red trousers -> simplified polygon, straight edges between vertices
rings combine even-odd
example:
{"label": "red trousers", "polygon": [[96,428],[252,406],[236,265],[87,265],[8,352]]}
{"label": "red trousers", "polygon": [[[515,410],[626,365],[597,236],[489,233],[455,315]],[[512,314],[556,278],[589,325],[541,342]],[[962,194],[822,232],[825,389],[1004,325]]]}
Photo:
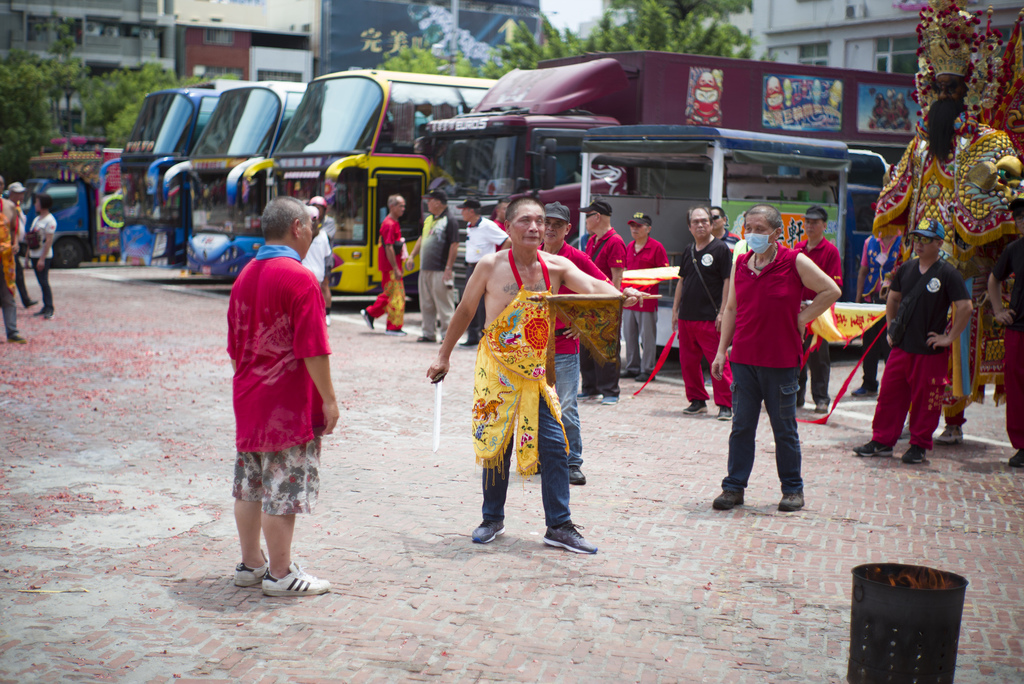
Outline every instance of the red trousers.
{"label": "red trousers", "polygon": [[1024,449],[1024,332],[1006,330],[1004,337],[1004,381],[1006,404],[1006,425],[1011,444],[1015,449]]}
{"label": "red trousers", "polygon": [[[392,271],[385,271],[382,275],[382,292],[374,303],[365,309],[372,318],[377,318],[386,313],[388,313],[386,330],[401,330],[404,322],[404,286],[401,278],[394,278]],[[391,305],[389,310],[389,301]]]}
{"label": "red trousers", "polygon": [[[709,395],[705,387],[701,364],[701,359],[706,358],[710,366],[716,356],[721,334],[716,330],[714,321],[680,320],[678,337],[679,353],[682,375],[684,381],[687,401],[708,401]],[[720,407],[732,408],[732,371],[728,360],[726,360],[721,381],[712,378],[715,404]]]}
{"label": "red trousers", "polygon": [[909,408],[910,416],[909,426],[911,434],[910,443],[928,450],[933,448],[932,437],[941,417],[944,388],[947,382],[949,355],[948,347],[942,353],[930,355],[908,353],[894,346],[885,365],[872,425],[873,432],[872,439],[886,446],[893,446],[899,440]]}

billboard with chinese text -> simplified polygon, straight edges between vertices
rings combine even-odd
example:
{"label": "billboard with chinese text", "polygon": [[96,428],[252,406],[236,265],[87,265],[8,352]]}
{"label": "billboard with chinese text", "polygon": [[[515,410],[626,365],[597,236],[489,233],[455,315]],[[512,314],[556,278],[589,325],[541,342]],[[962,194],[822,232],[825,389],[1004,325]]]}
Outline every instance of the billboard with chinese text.
{"label": "billboard with chinese text", "polygon": [[[447,55],[454,26],[450,9],[444,6],[388,2],[380,0],[333,0],[330,27],[328,67],[323,73],[347,70],[351,68],[374,68],[406,47],[430,48],[440,43]],[[459,49],[476,67],[490,60],[492,47],[511,40],[519,22],[525,23],[531,32],[537,32],[538,16],[525,16],[521,13],[501,12],[496,5],[495,11],[459,10]],[[539,0],[515,0],[501,3],[539,11]]]}
{"label": "billboard with chinese text", "polygon": [[764,74],[763,79],[762,121],[765,128],[795,131],[841,131],[842,125],[843,81],[822,77]]}

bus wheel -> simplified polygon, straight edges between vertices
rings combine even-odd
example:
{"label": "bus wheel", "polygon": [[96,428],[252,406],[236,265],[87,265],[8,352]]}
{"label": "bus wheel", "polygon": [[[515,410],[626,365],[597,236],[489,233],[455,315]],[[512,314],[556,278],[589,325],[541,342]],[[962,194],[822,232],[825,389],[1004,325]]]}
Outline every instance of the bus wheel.
{"label": "bus wheel", "polygon": [[53,246],[53,257],[52,264],[54,268],[76,268],[85,257],[85,251],[81,243],[77,238],[71,237],[62,237]]}

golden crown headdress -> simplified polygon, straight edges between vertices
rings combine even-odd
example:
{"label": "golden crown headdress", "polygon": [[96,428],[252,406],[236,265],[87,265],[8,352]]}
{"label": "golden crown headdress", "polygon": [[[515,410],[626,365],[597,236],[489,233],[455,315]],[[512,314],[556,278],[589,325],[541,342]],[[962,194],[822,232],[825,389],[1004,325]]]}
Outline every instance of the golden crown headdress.
{"label": "golden crown headdress", "polygon": [[925,113],[938,96],[933,85],[940,74],[956,74],[964,79],[967,90],[964,103],[970,116],[977,117],[983,111],[992,107],[1000,87],[999,78],[1002,74],[1000,49],[1002,44],[1000,33],[991,26],[992,7],[988,8],[986,24],[982,28],[981,11],[976,14],[963,10],[959,4],[964,0],[930,0],[928,7],[922,9],[917,30],[919,42],[918,55],[918,72],[916,76],[916,99]]}

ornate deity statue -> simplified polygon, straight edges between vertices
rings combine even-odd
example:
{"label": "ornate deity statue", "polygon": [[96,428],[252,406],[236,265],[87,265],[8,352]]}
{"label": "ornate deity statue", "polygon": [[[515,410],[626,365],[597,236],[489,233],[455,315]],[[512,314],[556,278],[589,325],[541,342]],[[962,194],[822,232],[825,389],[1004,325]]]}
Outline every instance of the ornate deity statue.
{"label": "ornate deity statue", "polygon": [[962,442],[963,410],[970,402],[984,398],[984,384],[994,384],[997,403],[1002,397],[1002,329],[993,324],[991,310],[985,302],[987,277],[1004,245],[1018,236],[1008,204],[1023,193],[1021,153],[1024,148],[1024,78],[1021,71],[1021,12],[1005,53],[999,33],[991,28],[991,8],[983,24],[983,13],[973,14],[960,9],[961,0],[933,0],[920,14],[916,101],[921,105],[922,122],[898,165],[894,166],[877,205],[873,231],[879,238],[912,230],[923,218],[937,218],[946,228],[945,256],[964,276],[975,305],[970,325],[952,349],[949,387],[945,399],[946,432],[935,441],[948,444]]}

